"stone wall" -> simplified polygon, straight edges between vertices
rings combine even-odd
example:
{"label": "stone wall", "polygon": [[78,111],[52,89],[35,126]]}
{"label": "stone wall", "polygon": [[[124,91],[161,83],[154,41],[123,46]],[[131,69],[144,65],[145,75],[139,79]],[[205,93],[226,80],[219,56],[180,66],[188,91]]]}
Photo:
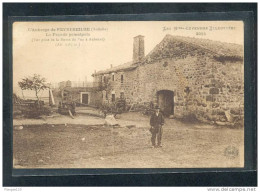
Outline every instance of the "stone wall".
{"label": "stone wall", "polygon": [[[120,71],[113,73],[105,74],[106,78],[110,82],[109,87],[106,92],[103,92],[103,104],[111,101],[113,93],[117,99],[123,91],[128,104],[146,105],[147,107],[152,101],[154,105],[158,104],[158,91],[167,90],[174,92],[174,117],[179,118],[193,116],[202,121],[223,124],[233,123],[237,119],[243,119],[244,99],[244,72],[242,56],[225,56],[201,47],[195,45],[191,45],[184,42],[172,41],[170,43],[164,42],[160,43],[146,58],[144,62],[139,65],[136,69],[128,71]],[[96,85],[100,84],[101,75],[97,75],[94,79]],[[121,83],[121,74],[125,79]],[[112,79],[114,74],[114,82]],[[104,97],[105,93],[108,97]]]}
{"label": "stone wall", "polygon": [[222,125],[222,122],[234,122],[236,117],[243,121],[244,113],[244,73],[243,62],[239,61],[235,62],[227,62],[223,63],[221,62],[217,62],[211,59],[207,63],[207,69],[209,73],[205,76],[205,80],[198,92],[200,97],[202,100],[197,102],[197,105],[195,109],[197,118],[203,121],[204,120],[217,123]]}
{"label": "stone wall", "polygon": [[[104,74],[95,76],[94,79],[95,84],[102,93],[103,97],[101,95],[104,104],[105,103],[112,103],[112,94],[115,94],[115,97],[117,101],[120,97],[123,92],[124,97],[129,105],[133,102],[134,95],[133,95],[137,82],[137,71],[135,70],[131,70],[129,71],[121,71],[114,73]],[[101,81],[102,76],[104,80],[104,75],[107,82]],[[121,81],[121,74],[123,77],[123,81]],[[113,77],[114,75],[114,79],[113,81]]]}
{"label": "stone wall", "polygon": [[101,95],[99,91],[98,91],[94,88],[79,87],[77,88],[64,88],[63,91],[60,90],[61,89],[55,89],[53,90],[53,94],[55,102],[55,105],[58,106],[59,102],[62,101],[62,91],[63,93],[64,95],[64,91],[66,93],[68,93],[69,100],[76,101],[74,102],[81,103],[81,93],[87,93],[89,98],[89,105],[96,106],[98,106],[101,102]]}
{"label": "stone wall", "polygon": [[140,102],[146,102],[153,101],[156,106],[157,103],[157,92],[161,90],[168,90],[174,92],[174,108],[175,114],[182,116],[186,111],[186,107],[187,95],[185,91],[188,86],[192,90],[190,94],[196,94],[198,85],[196,81],[198,76],[201,69],[197,65],[197,58],[195,57],[188,56],[184,59],[180,59],[166,58],[161,60],[154,63],[148,64],[143,65],[138,68],[139,78],[139,85],[138,92],[136,92],[137,97],[136,99]]}
{"label": "stone wall", "polygon": [[[220,123],[222,122],[233,121],[227,118],[230,113],[234,115],[243,115],[244,101],[244,97],[243,62],[241,61],[229,62],[231,61],[223,62],[218,61],[209,52],[202,55],[187,55],[181,59],[169,58],[165,58],[153,63],[143,65],[138,68],[137,71],[139,77],[138,88],[134,93],[136,102],[147,102],[152,101],[157,105],[157,92],[161,90],[169,90],[174,92],[174,115],[177,117],[194,114],[196,118],[202,121],[208,121]],[[187,93],[187,87],[189,91]]]}

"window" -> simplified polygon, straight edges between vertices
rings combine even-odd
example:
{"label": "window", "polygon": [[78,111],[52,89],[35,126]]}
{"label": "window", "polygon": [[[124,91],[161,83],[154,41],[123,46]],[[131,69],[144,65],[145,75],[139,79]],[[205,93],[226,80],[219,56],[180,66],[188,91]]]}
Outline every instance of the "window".
{"label": "window", "polygon": [[112,76],[112,81],[114,81],[114,73]]}
{"label": "window", "polygon": [[112,94],[112,102],[115,102],[115,94]]}
{"label": "window", "polygon": [[123,99],[124,99],[124,92],[120,92],[120,98]]}
{"label": "window", "polygon": [[125,76],[121,75],[121,83],[125,82],[124,81],[124,77]]}

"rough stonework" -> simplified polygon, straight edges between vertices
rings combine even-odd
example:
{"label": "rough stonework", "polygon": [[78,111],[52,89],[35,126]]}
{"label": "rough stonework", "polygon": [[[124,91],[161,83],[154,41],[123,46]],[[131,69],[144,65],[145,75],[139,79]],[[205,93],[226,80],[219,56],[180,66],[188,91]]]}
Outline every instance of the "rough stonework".
{"label": "rough stonework", "polygon": [[[166,35],[164,39],[146,56],[143,58],[144,48],[140,51],[140,46],[134,46],[134,49],[133,58],[139,58],[137,53],[140,53],[140,62],[133,61],[110,69],[93,74],[94,80],[94,85],[98,86],[106,84],[106,89],[102,90],[103,97],[102,103],[112,103],[114,100],[123,96],[129,106],[134,104],[149,107],[159,105],[166,116],[173,115],[178,118],[189,117],[194,117],[200,121],[211,122],[218,124],[223,124],[234,123],[238,119],[243,119],[244,99],[244,78],[243,55],[243,47],[239,45],[194,38]],[[134,40],[134,45],[136,41],[136,36]]]}
{"label": "rough stonework", "polygon": [[141,62],[144,58],[145,57],[144,40],[144,36],[139,35],[139,36],[134,37],[133,50],[133,63],[137,63]]}
{"label": "rough stonework", "polygon": [[[97,88],[91,87],[72,87],[70,82],[65,84],[62,81],[60,84],[59,82],[59,87],[52,90],[53,92],[53,96],[55,101],[55,105],[58,106],[60,102],[74,102],[78,105],[88,106],[88,105],[92,106],[96,106],[100,104],[101,102],[101,94]],[[65,82],[69,82],[71,81],[67,81]]]}

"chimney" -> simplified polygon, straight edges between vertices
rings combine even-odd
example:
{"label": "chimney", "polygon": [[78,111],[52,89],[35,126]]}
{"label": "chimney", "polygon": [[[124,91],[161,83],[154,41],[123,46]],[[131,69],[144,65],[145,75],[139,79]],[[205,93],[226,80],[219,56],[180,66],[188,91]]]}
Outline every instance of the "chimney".
{"label": "chimney", "polygon": [[144,49],[144,36],[140,35],[135,37],[134,36],[133,49],[133,64],[141,62],[144,58],[145,54]]}
{"label": "chimney", "polygon": [[113,67],[112,63],[111,65],[110,65],[112,69]]}

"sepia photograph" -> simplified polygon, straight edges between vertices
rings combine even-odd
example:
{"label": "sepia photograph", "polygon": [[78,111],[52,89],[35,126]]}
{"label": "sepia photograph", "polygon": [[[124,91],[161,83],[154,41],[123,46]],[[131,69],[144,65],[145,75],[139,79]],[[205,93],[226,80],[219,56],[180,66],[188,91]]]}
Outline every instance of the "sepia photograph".
{"label": "sepia photograph", "polygon": [[13,169],[98,168],[244,168],[244,162],[244,45],[244,21],[47,21],[15,21],[12,25],[13,93],[12,97],[13,113]]}

